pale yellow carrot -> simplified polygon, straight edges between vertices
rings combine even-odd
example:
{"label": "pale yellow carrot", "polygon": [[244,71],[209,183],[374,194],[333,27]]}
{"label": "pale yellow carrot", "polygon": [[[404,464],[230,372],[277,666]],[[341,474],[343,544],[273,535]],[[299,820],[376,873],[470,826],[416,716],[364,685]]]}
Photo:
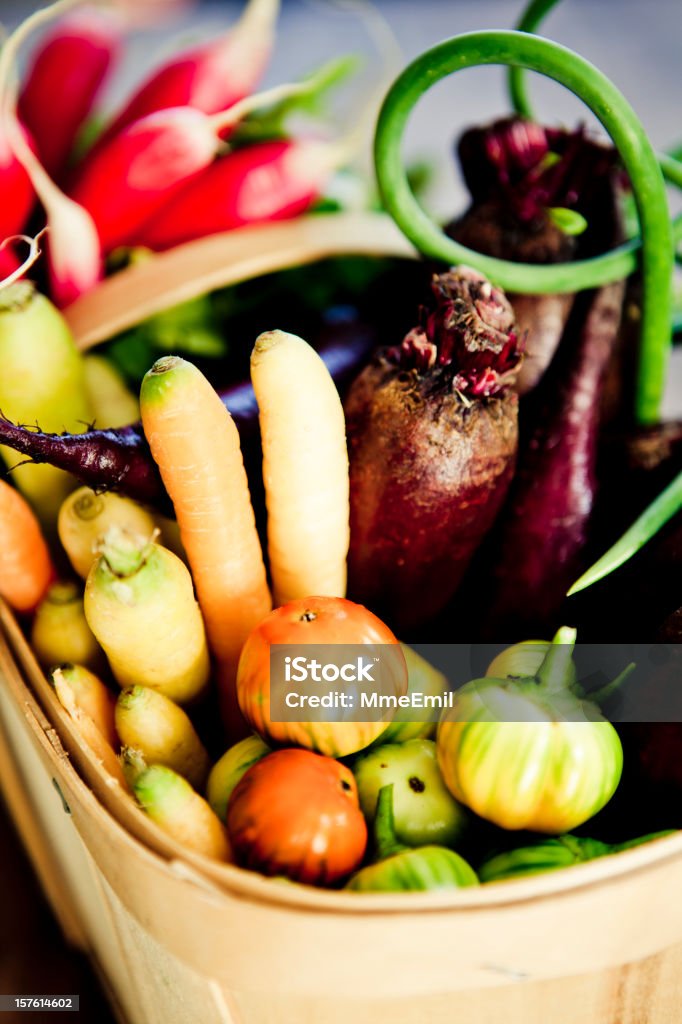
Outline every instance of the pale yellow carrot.
{"label": "pale yellow carrot", "polygon": [[147,764],[164,764],[185,777],[192,785],[202,786],[209,771],[210,759],[187,714],[175,703],[161,694],[146,687],[137,686],[123,691],[116,702],[115,717],[116,729],[122,743],[126,746],[138,750]]}
{"label": "pale yellow carrot", "polygon": [[76,701],[75,693],[70,686],[64,683],[60,675],[60,670],[56,670],[53,676],[56,691],[60,702],[72,720],[83,742],[89,749],[95,760],[106,773],[114,779],[126,790],[129,786],[114,748],[108,738],[104,736],[100,729],[90,716]]}
{"label": "pale yellow carrot", "polygon": [[258,336],[251,358],[251,377],[258,403],[263,453],[263,470],[268,516],[268,551],[275,603],[279,605],[307,596],[346,596],[346,563],[349,541],[349,478],[344,413],[336,385],[319,355],[300,337],[280,331],[270,331]]}
{"label": "pale yellow carrot", "polygon": [[225,861],[231,860],[231,851],[226,830],[205,799],[195,792],[187,781],[169,768],[161,765],[153,765],[139,775],[133,786],[134,792],[142,808],[166,833],[182,844],[206,856]]}
{"label": "pale yellow carrot", "polygon": [[58,532],[60,540],[75,572],[85,579],[97,557],[97,546],[111,526],[116,526],[146,542],[151,538],[156,528],[155,521],[149,512],[132,500],[111,492],[99,494],[87,487],[81,487],[68,496],[60,507],[58,519]]}
{"label": "pale yellow carrot", "polygon": [[83,665],[95,673],[103,671],[107,666],[102,650],[85,617],[82,585],[70,581],[53,583],[36,610],[31,632],[31,643],[36,657],[44,668],[49,669],[68,663]]}
{"label": "pale yellow carrot", "polygon": [[115,725],[115,713],[116,697],[99,677],[82,665],[74,664],[64,664],[53,671],[52,678],[58,698],[67,711],[73,706],[77,707],[92,720],[112,748],[117,748],[119,743]]}
{"label": "pale yellow carrot", "polygon": [[144,541],[111,527],[102,542],[100,555],[90,570],[85,589],[85,613],[90,627],[105,651],[115,678],[121,686],[140,685],[150,687],[181,703],[194,699],[204,688],[208,680],[210,667],[203,622],[194,595],[190,574],[183,562],[169,551],[152,541]]}
{"label": "pale yellow carrot", "polygon": [[139,418],[139,404],[136,397],[129,390],[121,374],[104,355],[88,354],[83,359],[86,391],[92,408],[95,425],[99,429],[122,427],[136,422]]}

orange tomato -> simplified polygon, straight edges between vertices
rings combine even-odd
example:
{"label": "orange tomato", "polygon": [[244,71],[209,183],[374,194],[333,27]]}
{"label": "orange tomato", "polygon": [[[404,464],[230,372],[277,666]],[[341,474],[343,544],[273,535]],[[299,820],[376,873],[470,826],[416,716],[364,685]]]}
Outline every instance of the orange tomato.
{"label": "orange tomato", "polygon": [[355,780],[349,769],[336,760],[301,749],[284,749],[269,754],[249,769],[233,791],[227,810],[227,827],[237,860],[244,866],[270,876],[285,876],[292,880],[314,885],[330,885],[345,878],[357,868],[363,858],[367,841],[367,827],[359,805]]}
{"label": "orange tomato", "polygon": [[[330,597],[311,597],[293,601],[274,610],[250,634],[243,648],[238,668],[236,689],[240,709],[247,722],[267,743],[300,746],[333,757],[344,757],[366,747],[387,729],[392,717],[389,710],[384,720],[361,722],[344,720],[340,710],[336,720],[325,720],[277,722],[271,718],[270,666],[271,645],[373,645],[367,653],[382,653],[383,670],[381,692],[401,696],[407,693],[407,668],[400,644],[389,628],[369,610],[344,598]],[[357,693],[354,683],[334,683],[340,692]],[[386,647],[390,647],[390,657],[386,657]],[[358,707],[359,697],[353,697]]]}

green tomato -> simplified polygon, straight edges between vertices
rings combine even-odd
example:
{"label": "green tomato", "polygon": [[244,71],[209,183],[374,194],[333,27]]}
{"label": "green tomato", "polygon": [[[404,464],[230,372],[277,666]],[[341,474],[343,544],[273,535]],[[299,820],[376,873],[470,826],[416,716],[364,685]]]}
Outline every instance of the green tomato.
{"label": "green tomato", "polygon": [[206,791],[207,800],[221,821],[225,821],[227,805],[234,789],[248,769],[272,751],[259,736],[254,734],[240,741],[229,749],[214,765],[208,777]]}
{"label": "green tomato", "polygon": [[[551,641],[529,640],[518,643],[506,648],[495,657],[486,670],[486,677],[498,678],[515,677],[527,677],[534,676],[539,669],[551,645]],[[577,677],[575,666],[572,661],[568,667],[567,686],[571,687],[575,684]]]}
{"label": "green tomato", "polygon": [[381,891],[421,891],[437,889],[454,889],[478,884],[477,875],[466,861],[453,851],[441,846],[428,845],[413,850],[400,843],[396,834],[393,810],[395,783],[381,786],[376,806],[376,814],[373,827],[376,862],[360,870],[347,883],[346,888],[358,892]]}
{"label": "green tomato", "polygon": [[543,840],[528,846],[515,849],[501,853],[489,859],[478,870],[480,880],[485,883],[523,877],[571,866],[636,847],[674,833],[669,830],[638,837],[619,844],[607,844],[595,839],[568,834]]}
{"label": "green tomato", "polygon": [[[408,671],[408,695],[417,692],[430,696],[440,696],[451,688],[448,679],[425,659],[406,644],[401,644]],[[414,738],[435,738],[437,721],[407,721],[414,713],[407,708],[400,708],[397,712],[392,722],[374,744],[377,745],[387,743],[401,743]]]}
{"label": "green tomato", "polygon": [[480,880],[485,883],[523,877],[571,866],[603,855],[611,851],[611,847],[599,841],[567,834],[556,838],[549,838],[533,844],[501,853],[485,861],[480,867],[478,872]]}
{"label": "green tomato", "polygon": [[468,863],[454,851],[440,846],[426,846],[405,851],[362,869],[354,875],[346,885],[347,889],[358,892],[383,891],[420,891],[440,889],[455,889],[479,884],[477,875]]}
{"label": "green tomato", "polygon": [[469,822],[469,814],[450,793],[444,783],[437,764],[435,742],[425,739],[413,739],[402,743],[383,744],[358,757],[353,767],[361,808],[369,824],[374,821],[379,792],[382,787],[393,783],[393,807],[396,838],[401,842],[412,847],[435,843],[445,846],[454,846],[461,838]]}

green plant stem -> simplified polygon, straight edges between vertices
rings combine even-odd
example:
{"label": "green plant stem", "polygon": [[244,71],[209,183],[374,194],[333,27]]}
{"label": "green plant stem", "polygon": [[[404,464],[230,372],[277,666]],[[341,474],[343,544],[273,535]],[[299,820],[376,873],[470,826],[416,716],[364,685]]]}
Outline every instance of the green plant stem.
{"label": "green plant stem", "polygon": [[[518,67],[510,67],[508,74],[508,88],[513,108],[519,115],[537,121],[529,96],[525,69]],[[531,0],[516,26],[516,30],[531,33],[535,33],[544,18],[557,4],[560,0]],[[682,145],[658,155],[658,160],[664,177],[673,185],[682,188]]]}
{"label": "green plant stem", "polygon": [[666,374],[670,341],[673,253],[673,238],[663,180],[653,149],[634,111],[609,79],[583,58],[556,43],[521,32],[490,31],[465,34],[445,41],[418,57],[395,81],[384,102],[377,125],[374,148],[376,173],[383,203],[403,232],[425,255],[442,261],[472,265],[506,290],[524,293],[572,292],[593,287],[624,277],[620,250],[588,260],[545,266],[514,263],[482,255],[449,239],[419,206],[409,187],[402,159],[401,142],[409,115],[420,96],[442,78],[462,69],[479,65],[504,64],[529,68],[562,83],[587,104],[613,139],[630,178],[642,232],[643,280],[642,324],[636,397],[636,414],[641,423],[656,422]]}
{"label": "green plant stem", "polygon": [[576,640],[577,632],[573,627],[561,627],[555,635],[536,674],[537,681],[542,688],[549,692],[561,692],[569,689],[571,676],[570,668]]}
{"label": "green plant stem", "polygon": [[376,859],[380,861],[404,851],[409,848],[399,842],[395,832],[393,806],[393,797],[394,783],[382,787],[379,791],[375,813],[374,832]]}
{"label": "green plant stem", "polygon": [[568,596],[580,592],[616,570],[632,557],[675,515],[682,509],[682,473],[680,473],[609,550],[603,555],[574,583],[568,592]]}
{"label": "green plant stem", "polygon": [[[511,101],[514,110],[523,117],[534,119],[534,115],[527,88],[527,77],[525,69],[512,65],[508,70],[507,82]],[[559,0],[531,0],[521,16],[515,27],[519,32],[534,33],[549,12],[555,7]]]}

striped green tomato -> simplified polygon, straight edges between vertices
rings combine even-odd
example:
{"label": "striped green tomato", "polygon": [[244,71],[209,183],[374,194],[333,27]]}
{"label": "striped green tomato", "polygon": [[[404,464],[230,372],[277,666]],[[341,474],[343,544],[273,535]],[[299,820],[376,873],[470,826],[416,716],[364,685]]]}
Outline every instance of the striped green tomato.
{"label": "striped green tomato", "polygon": [[249,768],[271,752],[271,749],[258,735],[254,734],[245,738],[229,748],[213,766],[207,780],[206,796],[209,803],[220,819],[224,822],[230,797],[240,780]]}
{"label": "striped green tomato", "polygon": [[617,844],[607,844],[595,839],[568,834],[553,838],[545,839],[527,846],[500,853],[484,862],[477,871],[481,882],[487,883],[519,878],[571,866],[609,855],[625,851],[674,833],[670,830],[645,835]]}
{"label": "striped green tomato", "polygon": [[479,884],[477,875],[468,863],[460,856],[448,848],[436,846],[427,846],[401,852],[357,872],[346,885],[347,889],[358,892],[387,891],[421,891],[439,889],[455,889]]}
{"label": "striped green tomato", "polygon": [[469,864],[453,850],[437,845],[425,845],[415,849],[404,846],[397,838],[393,814],[394,782],[380,788],[373,826],[376,861],[357,872],[346,885],[347,889],[358,892],[389,891],[423,891],[437,889],[454,889],[478,884],[478,877]]}
{"label": "striped green tomato", "polygon": [[[504,649],[492,660],[487,669],[485,675],[492,678],[521,677],[533,676],[540,667],[545,656],[551,645],[551,641],[527,640],[513,645]],[[575,664],[571,664],[569,668],[571,686],[576,680]]]}
{"label": "striped green tomato", "polygon": [[[442,673],[408,645],[401,644],[408,672],[408,694],[419,693],[436,697],[440,697],[451,688],[448,680]],[[414,716],[414,711],[400,708],[396,713],[390,725],[375,742],[374,746],[387,743],[400,743],[417,738],[435,738],[437,725],[436,721],[410,721]]]}
{"label": "striped green tomato", "polygon": [[535,677],[474,680],[458,691],[453,709],[446,709],[439,724],[437,738],[438,762],[445,782],[453,796],[483,818],[509,830],[527,829],[552,835],[571,830],[595,815],[613,796],[622,774],[622,746],[615,730],[594,705],[580,699],[570,688],[574,630],[559,630]]}

